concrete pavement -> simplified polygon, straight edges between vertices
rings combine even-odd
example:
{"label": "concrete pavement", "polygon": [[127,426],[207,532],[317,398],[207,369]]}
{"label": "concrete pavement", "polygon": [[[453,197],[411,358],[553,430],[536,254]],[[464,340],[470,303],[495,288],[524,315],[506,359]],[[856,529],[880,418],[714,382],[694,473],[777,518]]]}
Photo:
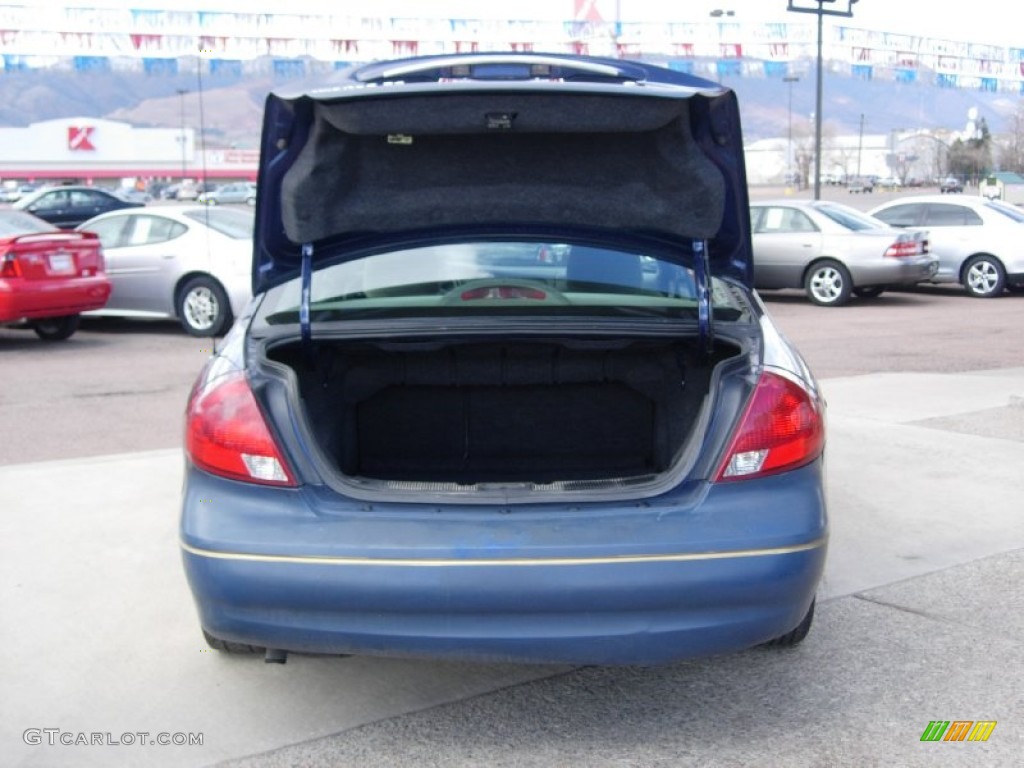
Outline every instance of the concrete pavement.
{"label": "concrete pavement", "polygon": [[[0,467],[0,634],[8,666],[0,676],[0,754],[12,765],[249,765],[763,765],[1016,765],[1024,751],[1024,608],[1019,588],[1024,562],[1024,368],[957,374],[878,374],[822,381],[829,404],[828,470],[832,539],[816,624],[804,646],[790,651],[753,651],[655,669],[577,669],[292,656],[284,667],[206,651],[179,563],[175,528],[182,462],[177,450]],[[26,729],[54,729],[70,735],[101,733],[100,741],[125,741],[121,734],[202,734],[203,745],[76,745],[26,744]],[[931,720],[995,720],[999,723],[986,743],[921,743],[920,735]]]}

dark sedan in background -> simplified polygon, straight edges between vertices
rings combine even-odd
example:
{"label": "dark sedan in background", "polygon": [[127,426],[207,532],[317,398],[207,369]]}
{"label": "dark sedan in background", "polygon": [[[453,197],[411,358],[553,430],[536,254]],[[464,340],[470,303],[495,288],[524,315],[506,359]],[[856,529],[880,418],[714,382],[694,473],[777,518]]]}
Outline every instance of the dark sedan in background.
{"label": "dark sedan in background", "polygon": [[125,208],[141,207],[145,203],[130,201],[112,192],[91,186],[79,185],[44,187],[21,198],[12,205],[13,208],[26,211],[60,228],[70,229],[99,214]]}

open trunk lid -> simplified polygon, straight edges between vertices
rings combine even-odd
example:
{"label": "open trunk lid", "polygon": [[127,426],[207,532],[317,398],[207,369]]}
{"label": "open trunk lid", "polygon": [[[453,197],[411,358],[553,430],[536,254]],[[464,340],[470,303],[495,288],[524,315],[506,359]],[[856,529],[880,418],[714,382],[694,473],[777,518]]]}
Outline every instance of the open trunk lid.
{"label": "open trunk lid", "polygon": [[475,54],[421,58],[371,65],[350,71],[338,85],[296,94],[271,94],[267,99],[262,140],[252,285],[256,294],[324,266],[375,252],[480,235],[501,235],[595,242],[678,245],[679,261],[707,276],[726,276],[752,286],[752,266],[740,121],[734,93],[714,83],[659,67],[615,60],[539,54]]}

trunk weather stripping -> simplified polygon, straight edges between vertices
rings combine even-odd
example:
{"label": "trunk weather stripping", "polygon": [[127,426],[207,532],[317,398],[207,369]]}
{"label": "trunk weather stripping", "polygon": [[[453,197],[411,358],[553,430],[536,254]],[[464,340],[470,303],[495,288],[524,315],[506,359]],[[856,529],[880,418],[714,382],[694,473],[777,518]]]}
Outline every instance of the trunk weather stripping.
{"label": "trunk weather stripping", "polygon": [[314,362],[314,357],[311,339],[311,319],[310,315],[313,245],[309,243],[303,243],[301,253],[301,289],[299,313],[300,331],[303,353],[307,363],[312,367]]}
{"label": "trunk weather stripping", "polygon": [[695,258],[694,263],[698,297],[699,344],[702,352],[709,357],[712,352],[714,345],[714,331],[713,322],[709,252],[707,241],[695,239],[692,243]]}

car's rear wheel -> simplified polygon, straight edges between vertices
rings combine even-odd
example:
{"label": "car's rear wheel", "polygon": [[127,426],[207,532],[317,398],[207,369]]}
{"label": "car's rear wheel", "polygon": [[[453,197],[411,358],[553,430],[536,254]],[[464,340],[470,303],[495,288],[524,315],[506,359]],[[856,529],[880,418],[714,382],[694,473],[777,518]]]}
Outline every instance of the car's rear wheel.
{"label": "car's rear wheel", "polygon": [[803,641],[808,634],[813,622],[815,607],[815,601],[812,602],[807,612],[799,624],[792,630],[780,636],[761,644],[765,647],[792,647],[797,645]]}
{"label": "car's rear wheel", "polygon": [[247,644],[231,642],[211,635],[207,630],[203,629],[203,635],[208,645],[213,649],[226,653],[252,655],[264,653],[265,649],[260,647]]}
{"label": "car's rear wheel", "polygon": [[1005,271],[1000,261],[994,257],[986,255],[980,255],[972,258],[966,264],[963,275],[963,285],[970,295],[980,298],[988,298],[1000,295],[1006,286],[1006,278]]}
{"label": "car's rear wheel", "polygon": [[189,280],[179,292],[177,305],[178,315],[184,328],[190,335],[202,337],[221,335],[231,322],[231,309],[225,292],[218,282],[206,275]]}
{"label": "car's rear wheel", "polygon": [[876,298],[882,294],[885,289],[879,286],[867,286],[863,287],[857,287],[853,289],[853,294],[861,298],[870,299]]}
{"label": "car's rear wheel", "polygon": [[849,299],[852,291],[852,282],[848,270],[839,262],[832,260],[824,260],[812,265],[805,278],[805,289],[808,296],[814,303],[824,306],[839,306],[846,303]]}
{"label": "car's rear wheel", "polygon": [[254,196],[249,196],[251,197],[246,198],[246,204],[251,207],[255,206],[256,200]]}
{"label": "car's rear wheel", "polygon": [[72,336],[79,327],[80,315],[71,315],[59,317],[49,318],[33,321],[32,328],[38,337],[47,341],[60,341],[65,340]]}

